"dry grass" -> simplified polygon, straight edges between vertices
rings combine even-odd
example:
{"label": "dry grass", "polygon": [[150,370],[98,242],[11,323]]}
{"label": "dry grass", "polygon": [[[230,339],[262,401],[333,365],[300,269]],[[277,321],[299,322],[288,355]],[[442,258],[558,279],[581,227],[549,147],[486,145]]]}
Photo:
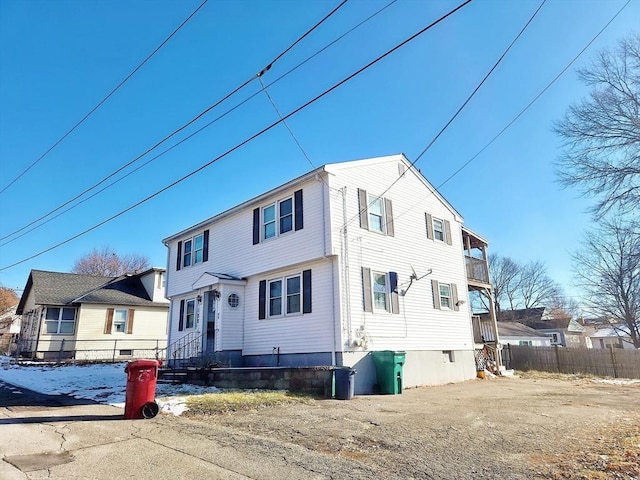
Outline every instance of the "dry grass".
{"label": "dry grass", "polygon": [[243,411],[294,404],[311,404],[315,401],[312,396],[308,395],[291,393],[280,391],[264,391],[231,391],[194,396],[187,398],[187,405],[188,409],[185,413],[186,416],[207,415],[212,415],[230,413],[238,411]]}
{"label": "dry grass", "polygon": [[628,418],[593,433],[593,437],[580,445],[576,445],[569,451],[557,456],[553,459],[544,459],[549,466],[548,471],[543,473],[543,477],[554,480],[569,479],[597,480],[604,479],[640,479],[640,414],[632,418]]}

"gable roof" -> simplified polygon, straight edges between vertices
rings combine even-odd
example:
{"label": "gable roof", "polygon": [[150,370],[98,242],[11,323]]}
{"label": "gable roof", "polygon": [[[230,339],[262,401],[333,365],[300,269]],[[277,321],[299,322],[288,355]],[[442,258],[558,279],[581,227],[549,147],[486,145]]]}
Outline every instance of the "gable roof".
{"label": "gable roof", "polygon": [[197,231],[214,222],[222,219],[244,209],[260,203],[281,191],[288,190],[310,179],[314,178],[322,173],[331,173],[341,169],[360,167],[384,162],[395,161],[399,161],[405,164],[406,169],[405,173],[410,172],[418,178],[432,194],[448,208],[461,223],[463,219],[459,212],[435,189],[421,173],[418,169],[414,167],[403,153],[393,155],[326,164],[302,175],[294,179],[251,199],[185,229],[162,240],[163,244],[168,245],[170,242]]}
{"label": "gable roof", "polygon": [[160,305],[152,301],[140,279],[141,274],[127,275],[119,277],[107,277],[36,270],[32,269],[23,294],[18,305],[17,313],[22,314],[27,298],[32,290],[35,304],[40,305],[70,305],[82,303],[143,306],[148,305]]}
{"label": "gable roof", "polygon": [[532,338],[543,338],[548,339],[549,337],[540,333],[540,332],[519,322],[498,322],[498,333],[500,337],[509,337]]}

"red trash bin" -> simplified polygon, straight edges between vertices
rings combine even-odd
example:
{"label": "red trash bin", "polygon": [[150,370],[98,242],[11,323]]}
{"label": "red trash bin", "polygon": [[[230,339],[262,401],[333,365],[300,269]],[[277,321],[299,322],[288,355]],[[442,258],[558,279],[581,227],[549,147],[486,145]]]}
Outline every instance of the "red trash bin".
{"label": "red trash bin", "polygon": [[127,375],[125,406],[124,419],[154,418],[160,409],[155,401],[155,392],[158,373],[158,369],[162,363],[160,360],[152,360],[142,359],[138,360],[130,361],[125,368]]}

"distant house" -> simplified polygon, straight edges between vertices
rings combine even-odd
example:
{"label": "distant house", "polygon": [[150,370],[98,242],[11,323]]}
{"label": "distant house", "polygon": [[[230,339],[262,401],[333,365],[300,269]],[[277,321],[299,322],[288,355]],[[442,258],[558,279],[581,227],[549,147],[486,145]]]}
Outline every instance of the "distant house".
{"label": "distant house", "polygon": [[388,350],[406,353],[402,379],[404,387],[466,380],[476,376],[475,349],[482,350],[484,342],[498,342],[494,317],[473,329],[468,294],[469,289],[490,289],[485,241],[463,226],[461,216],[402,154],[326,165],[162,240],[168,249],[167,296],[171,302],[168,358],[178,364],[207,359],[236,367],[265,366],[347,366],[356,368],[355,393],[371,392],[376,381],[375,353]]}
{"label": "distant house", "polygon": [[600,349],[612,348],[635,349],[628,328],[624,325],[610,324],[590,322],[585,322],[586,336],[588,340],[589,348]]}
{"label": "distant house", "polygon": [[518,322],[498,322],[498,330],[500,341],[503,345],[509,344],[510,345],[545,346],[551,346],[551,337],[541,333],[539,331]]}
{"label": "distant house", "polygon": [[15,342],[20,332],[21,317],[16,314],[17,304],[0,314],[0,354],[5,354],[10,353],[11,347]]}
{"label": "distant house", "polygon": [[551,338],[551,345],[559,345],[569,347],[586,347],[584,336],[585,328],[579,323],[566,314],[559,314],[553,310],[545,307],[537,307],[535,308],[508,310],[502,310],[497,314],[498,324],[505,322],[517,322],[533,329]]}
{"label": "distant house", "polygon": [[34,270],[30,274],[16,312],[23,317],[18,344],[18,355],[39,359],[72,359],[82,360],[127,359],[145,356],[152,356],[166,345],[169,302],[164,296],[164,269],[153,268],[141,273],[124,275],[120,277],[106,277]]}

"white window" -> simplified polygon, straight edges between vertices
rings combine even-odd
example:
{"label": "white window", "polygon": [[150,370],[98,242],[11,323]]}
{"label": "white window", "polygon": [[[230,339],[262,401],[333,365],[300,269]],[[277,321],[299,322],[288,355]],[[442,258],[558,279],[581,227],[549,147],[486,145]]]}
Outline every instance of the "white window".
{"label": "white window", "polygon": [[286,280],[286,313],[289,314],[300,313],[301,309],[301,279],[299,275],[295,276],[289,277]]}
{"label": "white window", "polygon": [[262,209],[262,239],[265,240],[292,231],[294,222],[293,202],[293,198],[289,197],[276,203],[267,206]]}
{"label": "white window", "polygon": [[185,310],[185,316],[184,321],[186,329],[194,328],[195,324],[195,303],[196,303],[195,299],[190,299],[186,301]]}
{"label": "white window", "polygon": [[557,333],[552,333],[551,336],[551,343],[555,344],[559,344],[560,343],[559,334]]}
{"label": "white window", "polygon": [[76,309],[69,307],[47,307],[45,316],[46,334],[74,334]]}
{"label": "white window", "polygon": [[384,203],[382,198],[369,195],[368,198],[368,218],[369,230],[376,231],[384,233],[385,229],[384,220]]}
{"label": "white window", "polygon": [[372,272],[373,303],[374,310],[388,310],[388,288],[387,275],[384,273]]}
{"label": "white window", "polygon": [[191,266],[192,264],[203,263],[204,243],[204,235],[200,234],[184,242],[183,261],[183,267]]}
{"label": "white window", "polygon": [[124,309],[114,309],[113,323],[113,327],[115,332],[124,333],[128,330],[126,329],[128,317],[128,310]]}
{"label": "white window", "polygon": [[534,343],[530,340],[520,340],[519,343],[520,346],[532,346],[533,344]]}
{"label": "white window", "polygon": [[268,282],[268,315],[271,317],[276,316],[297,314],[301,313],[301,302],[302,298],[301,283],[301,275],[294,275],[282,279],[272,280]]}
{"label": "white window", "polygon": [[451,288],[450,284],[439,283],[439,292],[440,304],[441,308],[446,308],[451,309],[453,304],[452,303]]}
{"label": "white window", "polygon": [[228,297],[227,302],[228,300],[228,305],[232,308],[236,308],[239,306],[239,302],[240,300],[239,295],[235,293],[231,293]]}
{"label": "white window", "polygon": [[276,225],[275,212],[276,208],[275,204],[263,208],[262,215],[262,235],[263,239],[268,239],[276,236]]}
{"label": "white window", "polygon": [[269,316],[278,316],[282,314],[282,280],[274,280],[269,282]]}
{"label": "white window", "polygon": [[280,225],[279,233],[282,234],[291,231],[293,228],[293,198],[289,198],[279,202],[279,227]]}
{"label": "white window", "polygon": [[444,242],[445,240],[445,236],[444,223],[441,219],[433,218],[433,225],[434,239],[437,240]]}

